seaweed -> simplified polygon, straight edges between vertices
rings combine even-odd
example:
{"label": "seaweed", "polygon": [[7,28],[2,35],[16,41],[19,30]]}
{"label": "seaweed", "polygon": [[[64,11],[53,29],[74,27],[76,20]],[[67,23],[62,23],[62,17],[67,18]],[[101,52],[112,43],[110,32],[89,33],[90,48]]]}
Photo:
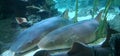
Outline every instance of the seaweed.
{"label": "seaweed", "polygon": [[99,0],[94,0],[93,3],[93,12],[91,12],[92,18],[94,18],[94,14],[97,13],[97,7],[99,4]]}
{"label": "seaweed", "polygon": [[76,0],[76,7],[75,12],[74,23],[79,22],[77,21],[78,13],[78,0]]}
{"label": "seaweed", "polygon": [[107,33],[106,29],[107,27],[107,14],[110,7],[110,5],[111,5],[113,0],[107,0],[106,6],[105,7],[103,20],[100,21],[100,26],[98,28],[97,33],[96,31],[97,37],[98,39],[104,37],[102,38],[106,37]]}

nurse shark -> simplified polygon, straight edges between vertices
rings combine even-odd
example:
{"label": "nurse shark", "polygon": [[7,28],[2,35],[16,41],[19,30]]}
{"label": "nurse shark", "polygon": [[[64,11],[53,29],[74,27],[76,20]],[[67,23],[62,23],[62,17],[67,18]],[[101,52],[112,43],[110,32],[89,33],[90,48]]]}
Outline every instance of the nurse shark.
{"label": "nurse shark", "polygon": [[76,23],[65,26],[57,29],[53,31],[48,34],[42,39],[41,40],[38,45],[40,49],[41,48],[45,50],[53,50],[58,49],[71,48],[73,43],[76,42],[89,43],[95,40],[96,40],[95,30],[96,32],[98,25],[99,27],[99,22],[101,18],[102,11],[100,11],[98,15],[97,15],[95,19],[92,19],[80,21]]}
{"label": "nurse shark", "polygon": [[13,42],[9,49],[10,50],[5,51],[1,56],[15,56],[15,53],[22,53],[27,51],[35,47],[36,45],[37,47],[38,42],[47,34],[52,31],[56,29],[64,26],[72,23],[71,19],[70,21],[69,19],[67,13],[68,15],[68,10],[67,10],[61,15],[53,17],[43,20],[40,22],[36,23],[32,26],[26,29],[19,34]]}

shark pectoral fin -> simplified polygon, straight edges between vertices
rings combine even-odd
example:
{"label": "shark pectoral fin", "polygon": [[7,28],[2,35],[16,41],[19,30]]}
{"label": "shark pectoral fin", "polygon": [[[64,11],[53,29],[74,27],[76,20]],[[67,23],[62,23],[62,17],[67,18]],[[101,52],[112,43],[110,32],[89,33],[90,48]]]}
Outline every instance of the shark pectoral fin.
{"label": "shark pectoral fin", "polygon": [[82,43],[74,42],[72,47],[70,51],[69,50],[68,54],[74,54],[82,51],[86,51],[90,48],[86,46],[86,45]]}
{"label": "shark pectoral fin", "polygon": [[73,45],[73,46],[69,52],[67,54],[71,56],[93,56],[94,55],[93,50],[92,48],[82,43],[77,43],[76,41]]}
{"label": "shark pectoral fin", "polygon": [[99,23],[101,20],[101,18],[103,11],[102,9],[95,18]]}
{"label": "shark pectoral fin", "polygon": [[65,19],[69,19],[68,13],[69,11],[69,9],[66,9],[61,16],[62,17]]}

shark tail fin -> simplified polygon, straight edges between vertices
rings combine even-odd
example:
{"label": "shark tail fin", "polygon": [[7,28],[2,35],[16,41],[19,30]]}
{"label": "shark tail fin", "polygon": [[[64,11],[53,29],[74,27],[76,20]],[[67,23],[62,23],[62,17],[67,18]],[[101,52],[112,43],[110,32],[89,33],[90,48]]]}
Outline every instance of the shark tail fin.
{"label": "shark tail fin", "polygon": [[15,54],[16,53],[10,50],[8,50],[4,52],[0,55],[3,56],[14,56]]}

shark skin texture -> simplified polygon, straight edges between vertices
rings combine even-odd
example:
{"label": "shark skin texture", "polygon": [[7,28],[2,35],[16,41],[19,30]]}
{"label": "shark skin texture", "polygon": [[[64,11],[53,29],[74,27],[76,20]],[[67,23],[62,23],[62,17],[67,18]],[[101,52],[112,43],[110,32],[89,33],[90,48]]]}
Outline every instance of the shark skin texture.
{"label": "shark skin texture", "polygon": [[41,40],[38,45],[40,48],[46,49],[50,50],[48,49],[55,49],[59,48],[57,49],[67,48],[72,46],[73,42],[79,42],[88,43],[94,41],[96,39],[95,36],[95,32],[99,24],[95,19],[90,19],[92,20],[87,20],[81,21],[77,23],[69,25],[59,28],[58,29],[53,31],[48,34],[42,39]]}
{"label": "shark skin texture", "polygon": [[16,52],[17,53],[22,53],[27,51],[35,47],[36,45],[37,47],[38,42],[47,34],[52,31],[56,29],[64,26],[70,24],[72,24],[72,22],[73,21],[69,20],[68,15],[68,10],[67,10],[61,15],[57,16],[46,19],[34,24],[34,25],[26,29],[19,34],[13,42],[10,48],[8,48],[10,49],[6,51],[0,56],[14,56]]}
{"label": "shark skin texture", "polygon": [[96,39],[95,30],[96,32],[98,25],[99,27],[99,22],[101,18],[102,10],[96,17],[95,19],[92,19],[80,21],[76,23],[65,26],[57,29],[53,31],[48,34],[42,39],[41,40],[38,44],[39,48],[42,48],[44,50],[49,50],[60,49],[69,48],[73,46],[71,45],[75,42],[89,43],[95,40]]}

